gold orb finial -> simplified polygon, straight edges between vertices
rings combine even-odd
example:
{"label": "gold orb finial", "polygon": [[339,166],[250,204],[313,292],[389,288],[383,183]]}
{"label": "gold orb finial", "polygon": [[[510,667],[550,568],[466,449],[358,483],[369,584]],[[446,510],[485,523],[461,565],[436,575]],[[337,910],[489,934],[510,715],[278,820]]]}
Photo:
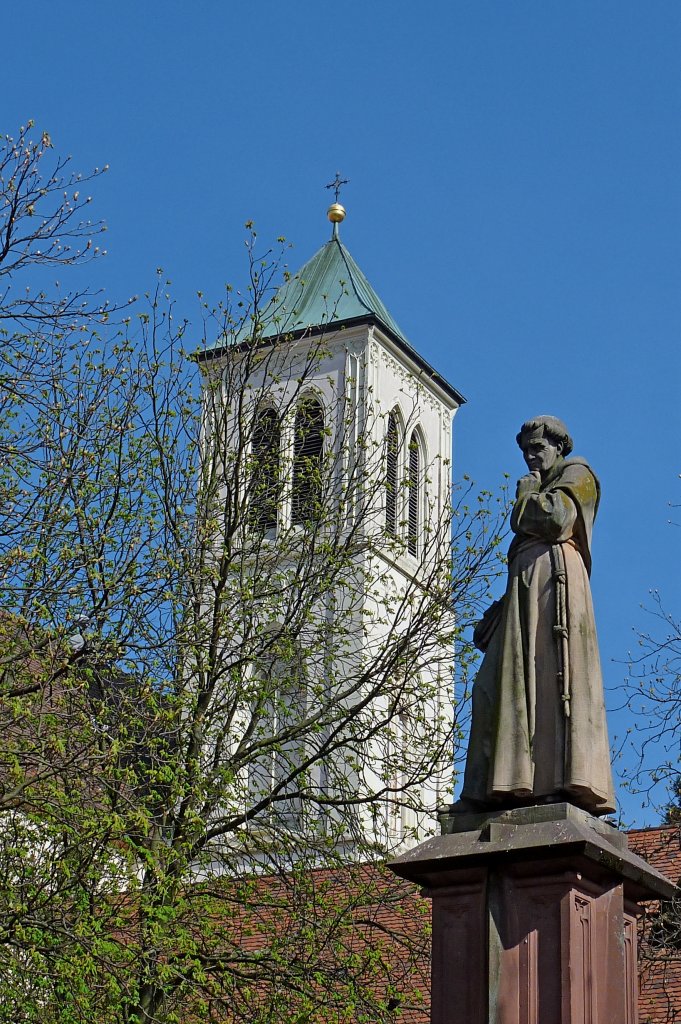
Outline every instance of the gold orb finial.
{"label": "gold orb finial", "polygon": [[345,208],[340,203],[335,202],[327,209],[327,216],[330,222],[334,224],[340,223],[345,219],[346,213]]}
{"label": "gold orb finial", "polygon": [[327,216],[329,220],[333,225],[333,229],[332,238],[338,238],[338,224],[342,222],[346,215],[345,209],[339,202],[339,196],[340,190],[343,185],[348,183],[348,179],[342,179],[339,172],[337,170],[335,180],[324,187],[328,189],[333,189],[335,196],[335,202],[331,204],[327,211]]}

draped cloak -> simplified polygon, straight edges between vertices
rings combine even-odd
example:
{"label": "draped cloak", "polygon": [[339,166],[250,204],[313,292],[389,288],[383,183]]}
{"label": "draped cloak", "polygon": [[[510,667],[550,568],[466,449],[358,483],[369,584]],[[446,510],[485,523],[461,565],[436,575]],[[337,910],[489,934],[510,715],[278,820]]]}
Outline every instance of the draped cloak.
{"label": "draped cloak", "polygon": [[[462,797],[489,805],[513,806],[548,797],[565,799],[595,814],[606,814],[615,808],[599,654],[590,588],[591,533],[601,494],[597,478],[583,458],[560,459],[535,490],[519,490],[510,521],[515,536],[509,550],[508,581],[500,620],[493,634],[473,687],[473,714]],[[556,556],[565,568],[567,644],[562,642],[557,623]],[[569,717],[562,694],[561,671],[567,669],[569,680]]]}

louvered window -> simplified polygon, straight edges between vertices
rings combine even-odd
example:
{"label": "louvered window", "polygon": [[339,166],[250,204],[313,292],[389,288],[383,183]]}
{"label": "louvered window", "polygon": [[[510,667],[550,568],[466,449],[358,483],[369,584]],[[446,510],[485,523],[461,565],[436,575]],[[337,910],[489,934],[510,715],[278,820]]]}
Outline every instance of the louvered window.
{"label": "louvered window", "polygon": [[294,452],[292,490],[292,521],[294,525],[309,522],[318,518],[321,511],[323,446],[324,434],[324,415],[322,405],[315,399],[305,399],[296,411],[294,434]]}
{"label": "louvered window", "polygon": [[274,409],[268,408],[259,411],[255,418],[252,437],[250,495],[250,514],[253,528],[262,531],[276,529],[281,496],[280,452],[281,430],[278,415]]}
{"label": "louvered window", "polygon": [[251,709],[252,738],[257,743],[257,754],[251,758],[248,767],[249,798],[253,805],[270,798],[274,790],[278,790],[267,810],[270,820],[296,828],[300,822],[301,798],[294,795],[303,783],[298,771],[305,752],[302,727],[306,714],[307,688],[302,660],[296,653],[290,658],[276,657],[266,662],[259,674],[260,692]]}
{"label": "louvered window", "polygon": [[385,527],[387,534],[394,537],[397,533],[398,463],[398,455],[399,441],[397,420],[394,414],[390,413],[388,419],[385,454]]}
{"label": "louvered window", "polygon": [[[283,739],[274,747],[273,770],[273,782],[275,786],[283,785],[287,792],[298,790],[302,783],[298,770],[304,758],[304,744],[301,732],[301,723],[305,721],[307,696],[302,660],[298,658],[278,666],[278,683],[276,709],[276,722],[277,732]],[[295,795],[275,804],[274,812],[277,818],[291,827],[299,825],[301,814],[301,799]]]}
{"label": "louvered window", "polygon": [[411,437],[408,454],[408,464],[409,468],[408,481],[408,552],[415,556],[417,552],[420,527],[420,488],[421,454],[418,438],[414,432]]}

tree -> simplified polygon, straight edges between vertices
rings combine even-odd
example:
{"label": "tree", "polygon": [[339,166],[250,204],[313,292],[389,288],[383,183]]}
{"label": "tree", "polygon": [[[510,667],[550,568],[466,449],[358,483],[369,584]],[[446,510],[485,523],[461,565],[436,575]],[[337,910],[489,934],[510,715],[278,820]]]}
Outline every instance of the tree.
{"label": "tree", "polygon": [[[45,131],[33,138],[34,122],[30,119],[15,136],[0,136],[0,320],[32,329],[65,327],[72,330],[85,321],[105,319],[112,309],[100,294],[83,286],[64,291],[53,275],[65,271],[72,274],[85,264],[106,253],[93,240],[106,229],[102,220],[84,219],[93,197],[82,190],[108,170],[108,165],[83,175],[70,169],[71,158],[55,156],[50,135]],[[20,287],[29,271],[32,279],[27,287]]]}
{"label": "tree", "polygon": [[672,785],[670,794],[671,798],[670,802],[667,807],[665,814],[665,824],[676,825],[681,824],[681,776],[680,774]]}
{"label": "tree", "polygon": [[[678,885],[681,880],[671,873],[678,859],[681,785],[681,765],[679,759],[679,729],[681,725],[681,620],[666,607],[659,591],[652,591],[652,605],[644,610],[651,624],[648,628],[637,630],[637,651],[629,656],[625,688],[626,702],[632,718],[630,733],[635,760],[624,783],[634,791],[645,795],[647,801],[659,810],[663,824],[675,827],[664,831],[655,849],[646,850],[644,855],[653,857]],[[662,1006],[670,1022],[677,1017],[679,972],[681,968],[681,907],[678,897],[648,907],[644,918],[639,950],[644,990]]]}
{"label": "tree", "polygon": [[[626,703],[632,718],[630,733],[636,761],[626,780],[629,787],[646,795],[649,801],[658,805],[667,823],[678,823],[678,801],[681,784],[681,767],[678,738],[681,721],[681,620],[665,603],[659,591],[650,592],[651,603],[644,611],[650,623],[650,627],[636,630],[637,649],[628,657],[628,671],[624,687]],[[661,791],[670,802],[661,807]]]}
{"label": "tree", "polygon": [[[255,258],[252,234],[249,299],[206,319],[206,343],[231,338],[233,355],[218,376],[184,351],[183,329],[174,327],[166,285],[160,281],[139,321],[103,338],[62,323],[44,342],[50,347],[26,404],[24,391],[8,387],[1,412],[0,595],[5,653],[0,691],[0,1020],[149,1022],[187,1019],[310,1020],[323,1010],[326,1019],[379,1019],[395,1008],[380,940],[386,908],[404,900],[403,884],[368,874],[366,865],[421,828],[423,783],[450,772],[452,733],[449,717],[450,665],[440,663],[456,639],[463,665],[470,650],[460,638],[496,573],[500,523],[484,500],[429,503],[409,584],[401,589],[376,548],[387,543],[396,559],[414,539],[409,524],[385,537],[385,426],[379,409],[359,425],[344,393],[320,416],[309,387],[336,337],[267,335],[267,299],[277,260]],[[406,496],[413,478],[397,483]]]}

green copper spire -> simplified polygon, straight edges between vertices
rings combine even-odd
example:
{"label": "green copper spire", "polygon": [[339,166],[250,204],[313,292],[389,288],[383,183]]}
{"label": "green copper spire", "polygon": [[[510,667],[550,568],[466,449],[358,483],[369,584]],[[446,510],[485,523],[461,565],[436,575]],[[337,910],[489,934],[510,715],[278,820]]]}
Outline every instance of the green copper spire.
{"label": "green copper spire", "polygon": [[[339,240],[338,225],[345,219],[346,210],[338,201],[341,186],[348,183],[337,171],[335,180],[325,187],[335,191],[335,200],[326,213],[333,226],[332,237],[301,269],[281,286],[263,310],[259,320],[259,335],[261,339],[344,326],[356,323],[375,321],[388,330],[396,339],[409,347],[407,339],[345,246]],[[253,327],[245,325],[228,340],[222,338],[214,348],[241,343],[252,335]]]}
{"label": "green copper spire", "polygon": [[295,275],[279,289],[263,316],[263,337],[284,333],[290,333],[369,319],[375,319],[403,342],[408,344],[407,339],[345,246],[341,243],[337,233],[338,221],[334,221],[334,235]]}
{"label": "green copper spire", "polygon": [[[258,323],[249,322],[229,335],[222,335],[210,349],[204,350],[200,358],[214,358],[234,346],[250,343],[254,338],[264,342],[276,338],[285,342],[287,338],[326,331],[329,341],[336,330],[362,324],[379,326],[416,365],[421,373],[438,384],[459,404],[466,401],[411,345],[339,237],[338,226],[345,218],[345,208],[337,200],[328,208],[327,215],[333,226],[332,236],[299,271],[289,278],[275,293],[258,318]],[[327,187],[336,189],[336,200],[340,186],[345,183],[337,172],[336,180]]]}

